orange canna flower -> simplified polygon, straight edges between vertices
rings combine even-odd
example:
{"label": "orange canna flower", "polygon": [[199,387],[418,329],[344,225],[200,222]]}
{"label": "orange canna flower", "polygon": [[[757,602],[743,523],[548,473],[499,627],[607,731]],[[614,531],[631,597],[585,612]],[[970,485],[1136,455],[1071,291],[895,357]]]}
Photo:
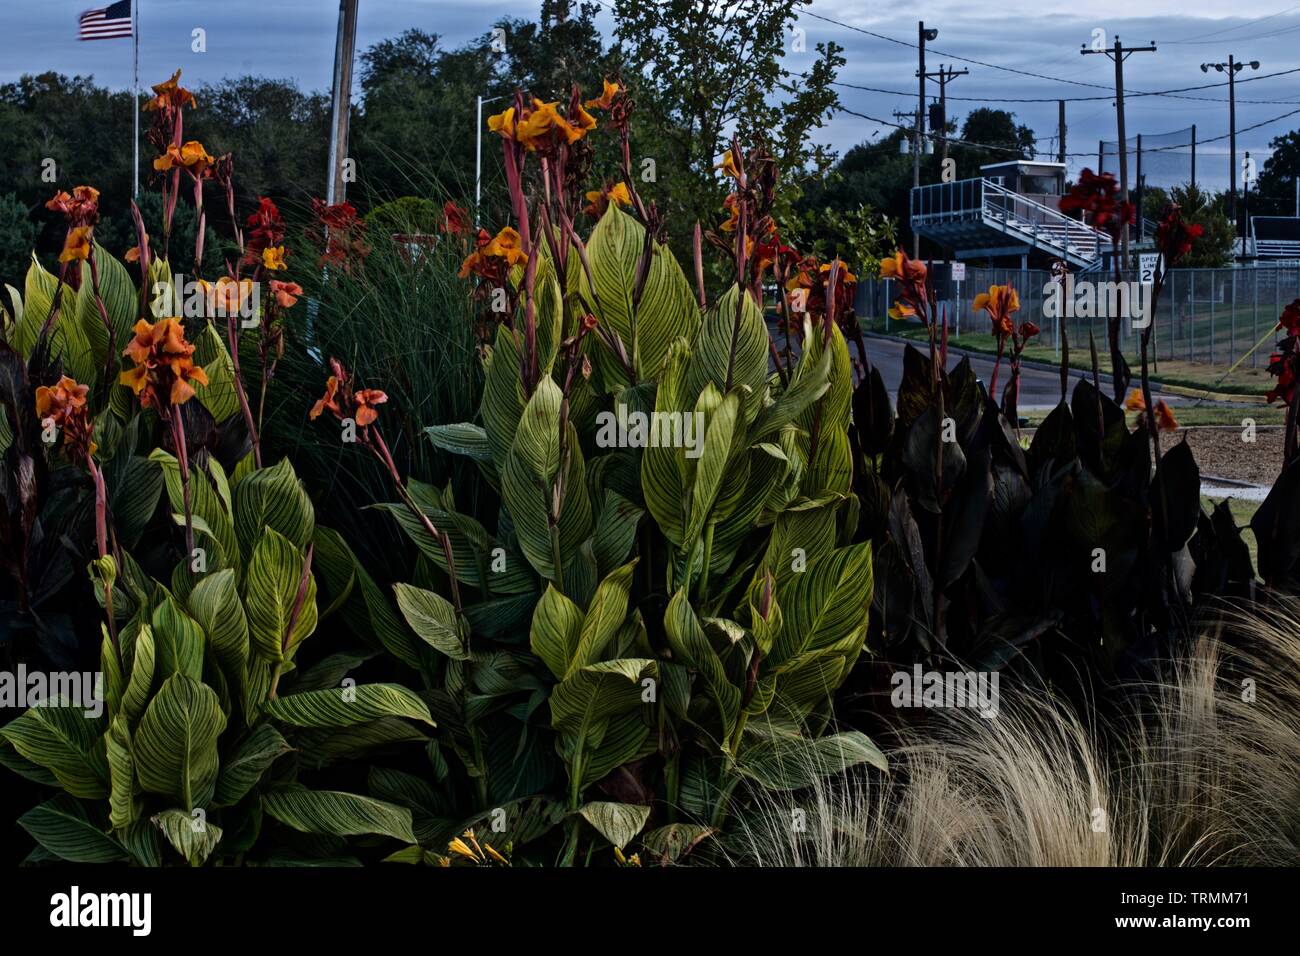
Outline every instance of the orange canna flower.
{"label": "orange canna flower", "polygon": [[[327,378],[325,394],[314,404],[309,413],[309,417],[314,420],[328,409],[339,421],[352,418],[357,426],[363,429],[373,424],[379,416],[375,406],[388,402],[387,393],[377,389],[352,390],[352,376],[337,358],[330,358],[330,365],[333,373]],[[369,443],[369,432],[362,431],[359,437],[362,442]]]}
{"label": "orange canna flower", "polygon": [[488,127],[491,132],[496,132],[504,138],[513,140],[515,136],[515,109],[511,107],[501,113],[488,117]]}
{"label": "orange canna flower", "polygon": [[738,181],[741,177],[740,171],[736,164],[735,155],[733,151],[729,149],[724,153],[719,162],[713,168],[723,170],[724,174]]}
{"label": "orange canna flower", "polygon": [[71,448],[74,457],[88,457],[96,451],[98,445],[92,440],[93,424],[89,417],[86,398],[90,386],[78,384],[74,379],[65,375],[53,386],[39,386],[35,393],[37,417],[43,422],[50,422],[63,430],[64,443]]}
{"label": "orange canna flower", "polygon": [[[856,283],[858,278],[848,269],[846,264],[841,260],[836,260],[839,264],[839,271],[837,277],[839,282]],[[832,265],[831,263],[825,263],[820,266],[819,272],[828,278]]]}
{"label": "orange canna flower", "polygon": [[327,409],[333,412],[336,416],[340,414],[340,409],[337,403],[337,395],[339,380],[335,375],[331,375],[327,378],[325,395],[313,405],[309,413],[309,419],[315,420]]}
{"label": "orange canna flower", "polygon": [[287,269],[287,265],[285,261],[285,247],[281,246],[273,247],[269,246],[263,250],[262,257],[262,261],[263,267],[269,271],[281,271]]}
{"label": "orange canna flower", "polygon": [[992,285],[987,292],[978,294],[972,304],[975,311],[985,310],[992,321],[994,335],[1003,336],[1012,334],[1015,327],[1010,315],[1020,310],[1020,305],[1017,291],[1009,285],[1004,286]]}
{"label": "orange canna flower", "polygon": [[596,127],[596,120],[578,104],[570,117],[562,116],[558,109],[559,101],[548,103],[534,97],[530,107],[526,107],[518,117],[513,107],[489,118],[488,123],[489,130],[520,144],[530,151],[551,147],[558,143],[558,136],[562,136],[567,144],[571,144],[583,138],[588,131]]}
{"label": "orange canna flower", "polygon": [[54,197],[46,202],[46,209],[60,213],[73,225],[92,225],[98,221],[98,207],[99,191],[93,187],[82,185],[74,188],[72,195],[64,191],[57,192]]}
{"label": "orange canna flower", "polygon": [[189,141],[179,147],[170,145],[165,153],[154,160],[153,165],[156,170],[163,171],[178,167],[186,168],[194,175],[201,175],[205,169],[213,164],[215,160],[198,141]]}
{"label": "orange canna flower", "polygon": [[85,407],[89,386],[80,384],[65,374],[55,386],[39,386],[36,390],[36,408],[38,417],[43,420],[52,418],[56,425],[63,425],[69,412]]}
{"label": "orange canna flower", "polygon": [[465,259],[458,274],[460,278],[465,278],[474,273],[494,281],[504,281],[505,270],[528,262],[528,256],[521,248],[521,235],[512,227],[507,226]]}
{"label": "orange canna flower", "polygon": [[737,229],[739,222],[739,206],[736,193],[729,193],[724,202],[724,209],[728,211],[729,216],[727,220],[722,223],[719,228],[724,232],[733,232]]}
{"label": "orange canna flower", "polygon": [[925,280],[927,270],[924,263],[907,257],[905,253],[900,250],[892,257],[880,260],[879,273],[880,278],[893,278],[916,282]]}
{"label": "orange canna flower", "polygon": [[387,403],[388,397],[384,391],[376,389],[365,389],[356,392],[354,396],[356,407],[355,419],[357,424],[364,427],[373,423],[378,417],[378,412],[371,406]]}
{"label": "orange canna flower", "polygon": [[245,278],[237,281],[229,276],[222,276],[214,282],[199,280],[207,301],[208,314],[213,315],[242,315],[245,311],[244,306],[251,301],[254,291],[253,280]]}
{"label": "orange canna flower", "polygon": [[614,99],[619,94],[626,91],[621,83],[611,81],[606,77],[603,81],[603,88],[600,96],[586,101],[584,107],[608,110],[612,108]]}
{"label": "orange canna flower", "polygon": [[194,346],[185,340],[183,326],[178,318],[167,317],[152,324],[142,318],[134,327],[135,335],[121,353],[133,361],[135,366],[120,373],[120,382],[132,389],[139,398],[143,407],[181,405],[195,395],[193,383],[208,385],[208,379],[203,368],[193,363]]}
{"label": "orange canna flower", "polygon": [[77,226],[70,230],[66,236],[64,248],[59,257],[59,262],[64,263],[76,260],[88,260],[91,249],[90,240],[92,229],[88,226]]}
{"label": "orange canna flower", "polygon": [[611,202],[618,205],[630,207],[632,203],[631,195],[625,183],[621,181],[602,190],[589,191],[585,194],[588,204],[584,211],[591,216],[598,218],[603,215]]}
{"label": "orange canna flower", "polygon": [[[1155,401],[1155,416],[1158,431],[1174,431],[1180,427],[1171,408],[1162,398]],[[1138,412],[1138,423],[1145,422],[1146,405],[1141,388],[1134,387],[1127,396],[1123,407],[1129,412]]]}
{"label": "orange canna flower", "polygon": [[296,283],[271,280],[270,285],[276,301],[281,308],[289,308],[296,304],[303,291],[302,287]]}
{"label": "orange canna flower", "polygon": [[178,69],[169,80],[152,87],[155,96],[144,105],[143,109],[148,112],[176,107],[194,106],[196,102],[191,92],[179,85],[180,70]]}

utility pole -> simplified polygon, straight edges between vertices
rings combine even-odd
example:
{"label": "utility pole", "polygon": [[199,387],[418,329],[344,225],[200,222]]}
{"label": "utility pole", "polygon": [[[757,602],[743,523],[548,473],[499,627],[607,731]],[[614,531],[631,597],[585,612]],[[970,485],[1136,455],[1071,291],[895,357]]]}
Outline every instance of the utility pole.
{"label": "utility pole", "polygon": [[1226,63],[1201,63],[1201,72],[1207,72],[1211,69],[1227,74],[1229,94],[1229,132],[1230,146],[1229,171],[1228,216],[1231,220],[1236,220],[1237,168],[1236,163],[1235,112],[1235,74],[1248,66],[1253,70],[1257,70],[1261,64],[1257,60],[1247,63],[1235,60],[1230,54]]}
{"label": "utility pole", "polygon": [[[925,45],[927,41],[936,39],[938,35],[937,29],[926,29],[923,21],[918,21],[918,53],[919,57],[918,76],[918,101],[916,117],[913,164],[913,189],[920,187],[920,164],[924,133],[925,111]],[[919,258],[919,235],[913,226],[913,258]]]}
{"label": "utility pole", "polygon": [[[1125,122],[1123,76],[1123,64],[1128,55],[1140,52],[1156,52],[1156,46],[1153,40],[1147,47],[1136,47],[1124,48],[1118,35],[1114,39],[1113,49],[1089,49],[1088,44],[1082,44],[1081,55],[1098,54],[1106,55],[1113,60],[1115,67],[1116,98],[1121,201],[1125,203],[1129,201],[1126,129]],[[1129,232],[1127,222],[1124,222],[1121,233],[1122,255],[1122,269],[1128,269]]]}
{"label": "utility pole", "polygon": [[339,19],[333,80],[333,99],[327,181],[327,203],[333,205],[343,202],[346,194],[346,184],[344,178],[344,165],[348,148],[352,71],[355,48],[358,0],[339,0]]}
{"label": "utility pole", "polygon": [[1058,100],[1058,162],[1062,164],[1066,163],[1066,125],[1065,100]]}
{"label": "utility pole", "polygon": [[936,80],[939,84],[939,123],[930,125],[937,127],[936,131],[941,143],[941,162],[946,161],[948,157],[948,144],[946,130],[946,83],[957,77],[970,74],[967,69],[953,70],[942,64],[938,73],[924,73],[924,79]]}

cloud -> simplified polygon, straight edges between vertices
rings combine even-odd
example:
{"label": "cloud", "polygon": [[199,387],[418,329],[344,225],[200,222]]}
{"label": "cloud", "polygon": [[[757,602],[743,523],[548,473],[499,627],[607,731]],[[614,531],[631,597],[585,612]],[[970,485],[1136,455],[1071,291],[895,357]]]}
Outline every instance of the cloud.
{"label": "cloud", "polygon": [[[1033,128],[1043,143],[1056,135],[1056,97],[1102,97],[1067,104],[1067,151],[1094,152],[1098,139],[1115,139],[1112,62],[1105,56],[1081,56],[1077,50],[1099,30],[1132,43],[1158,42],[1158,53],[1134,55],[1126,62],[1126,87],[1137,92],[1222,82],[1222,74],[1200,72],[1199,63],[1236,53],[1261,61],[1261,74],[1297,66],[1293,43],[1300,34],[1300,10],[1253,18],[1225,17],[1223,0],[1144,0],[1141,17],[1131,17],[1132,0],[1087,0],[1088,15],[1077,15],[1067,6],[1044,14],[1042,0],[940,0],[912,5],[904,18],[895,8],[853,0],[815,0],[809,12],[912,43],[918,18],[941,31],[926,62],[931,71],[943,63],[972,71],[950,85],[949,117],[959,118],[981,102],[1014,110],[1018,121]],[[330,85],[338,6],[318,0],[281,0],[270,15],[265,0],[170,0],[166,3],[142,2],[141,86],[183,67],[187,81],[195,85],[245,73],[292,78],[305,88],[323,90]],[[121,89],[131,85],[130,40],[77,42],[76,16],[84,4],[13,3],[7,7],[0,82],[47,70],[94,75],[99,82]],[[806,16],[801,21],[811,44],[832,40],[846,49],[842,81],[899,92],[894,95],[840,88],[843,105],[862,113],[892,120],[892,111],[916,109],[915,50]],[[413,26],[438,34],[452,48],[481,35],[502,16],[536,17],[539,0],[368,0],[360,5],[358,50]],[[1204,142],[1227,131],[1226,91],[1221,88],[1186,94],[1206,99],[1128,98],[1129,133],[1155,134],[1196,125],[1205,161],[1198,160],[1198,177],[1221,186],[1227,177],[1226,144]],[[1240,130],[1300,107],[1293,76],[1239,84],[1237,120]],[[841,112],[821,132],[821,139],[842,152],[882,127]],[[1300,126],[1299,115],[1238,136],[1238,148],[1262,159],[1273,136]],[[957,56],[1074,82],[1040,79],[966,62]],[[207,53],[191,52],[191,34],[196,27],[206,31]],[[1045,98],[1047,103],[1002,103],[999,98]],[[1293,107],[1249,100],[1297,101]]]}

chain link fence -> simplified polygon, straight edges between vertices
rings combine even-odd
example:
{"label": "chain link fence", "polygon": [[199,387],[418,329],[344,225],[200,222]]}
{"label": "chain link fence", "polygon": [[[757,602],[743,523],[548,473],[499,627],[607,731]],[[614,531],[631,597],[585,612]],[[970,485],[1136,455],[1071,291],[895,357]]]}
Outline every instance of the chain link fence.
{"label": "chain link fence", "polygon": [[[1154,316],[1151,353],[1158,360],[1187,361],[1228,368],[1272,332],[1284,307],[1300,296],[1300,265],[1281,267],[1196,269],[1171,269]],[[1040,329],[1038,345],[1059,348],[1060,319],[1044,315],[1044,301],[1051,292],[1051,275],[1048,271],[967,267],[964,280],[954,281],[948,264],[934,264],[931,284],[937,299],[936,315],[946,319],[951,336],[989,333],[988,315],[972,310],[972,299],[992,285],[1012,285],[1021,299],[1017,321],[1033,321]],[[860,318],[887,331],[899,325],[888,318],[888,308],[897,296],[896,281],[872,279],[860,282],[855,307]],[[1072,351],[1085,350],[1091,330],[1103,354],[1106,349],[1106,317],[1067,315],[1066,328]],[[1108,283],[1114,276],[1100,272],[1074,274],[1073,299],[1078,307],[1092,283],[1093,301],[1106,298],[1106,289],[1095,284]],[[1142,331],[1127,320],[1121,324],[1121,341],[1126,353],[1135,350]],[[1268,343],[1252,352],[1243,367],[1267,366]]]}

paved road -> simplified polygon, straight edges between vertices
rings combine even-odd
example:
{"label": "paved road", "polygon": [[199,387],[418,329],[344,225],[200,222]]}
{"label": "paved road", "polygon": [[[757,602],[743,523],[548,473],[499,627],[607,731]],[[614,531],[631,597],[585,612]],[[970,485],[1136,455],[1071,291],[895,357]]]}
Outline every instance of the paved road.
{"label": "paved road", "polygon": [[[1026,367],[1021,368],[1021,384],[1018,408],[1022,411],[1054,407],[1060,399],[1060,383],[1059,372]],[[907,343],[898,339],[869,335],[865,340],[870,361],[880,370],[886,386],[891,395],[896,395],[902,379],[904,347]],[[973,369],[981,381],[988,385],[992,377],[994,359],[971,353],[970,358]],[[1009,361],[1004,357],[999,375],[999,390],[1009,380]],[[1086,374],[1072,369],[1068,394],[1072,391],[1078,378]],[[964,356],[949,350],[949,368],[955,366]],[[1111,381],[1107,375],[1101,375],[1102,390],[1109,395]],[[918,343],[913,343],[925,353],[929,348]]]}

